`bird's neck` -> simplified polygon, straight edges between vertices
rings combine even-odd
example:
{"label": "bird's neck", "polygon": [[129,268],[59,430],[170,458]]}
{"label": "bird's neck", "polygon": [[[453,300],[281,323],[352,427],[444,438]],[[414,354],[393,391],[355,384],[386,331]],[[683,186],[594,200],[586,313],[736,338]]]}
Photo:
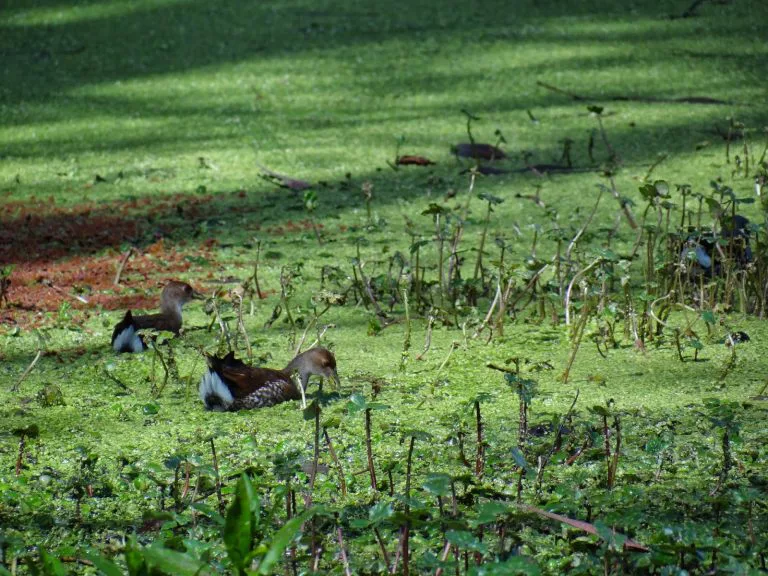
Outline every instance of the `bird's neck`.
{"label": "bird's neck", "polygon": [[283,371],[292,376],[296,371],[298,374],[300,384],[305,391],[311,374],[311,371],[307,370],[303,361],[298,356],[290,361]]}
{"label": "bird's neck", "polygon": [[182,320],[182,304],[175,300],[167,300],[163,299],[161,302],[161,314],[175,321],[178,321],[179,325],[181,324]]}

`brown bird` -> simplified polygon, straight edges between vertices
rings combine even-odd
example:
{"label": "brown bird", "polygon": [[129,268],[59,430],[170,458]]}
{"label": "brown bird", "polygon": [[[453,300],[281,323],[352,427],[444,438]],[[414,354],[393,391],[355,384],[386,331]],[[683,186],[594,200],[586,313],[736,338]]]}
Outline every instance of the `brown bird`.
{"label": "brown bird", "polygon": [[114,328],[111,341],[112,346],[116,352],[125,352],[134,353],[141,352],[146,349],[146,344],[138,332],[143,329],[154,329],[162,331],[168,331],[178,334],[182,326],[182,307],[192,299],[205,299],[204,295],[196,291],[188,284],[177,281],[170,281],[163,289],[160,300],[160,312],[155,314],[134,316],[129,309],[123,319]]}
{"label": "brown bird", "polygon": [[[298,355],[282,370],[254,367],[250,366],[235,358],[233,351],[222,358],[208,356],[208,369],[200,381],[199,394],[207,410],[220,411],[233,411],[267,407],[291,400],[304,399],[304,392],[312,375],[316,375],[333,380],[338,386],[339,380],[334,356],[328,349],[317,347],[308,350]],[[293,373],[298,373],[299,385],[292,379]]]}

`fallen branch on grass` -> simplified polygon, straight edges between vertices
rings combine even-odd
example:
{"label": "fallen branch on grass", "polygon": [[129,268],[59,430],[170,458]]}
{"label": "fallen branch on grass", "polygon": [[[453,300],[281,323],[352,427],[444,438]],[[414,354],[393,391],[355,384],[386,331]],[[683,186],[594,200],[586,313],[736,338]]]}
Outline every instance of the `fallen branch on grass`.
{"label": "fallen branch on grass", "polygon": [[[598,530],[594,525],[587,522],[573,519],[529,505],[523,504],[516,504],[520,509],[524,511],[533,513],[543,517],[555,520],[573,527],[593,535],[599,536]],[[646,552],[650,551],[648,547],[631,539],[627,538],[622,546],[626,549],[636,550]],[[617,535],[616,531],[612,530],[613,534]]]}
{"label": "fallen branch on grass", "polygon": [[554,92],[562,94],[576,101],[590,102],[593,101],[623,101],[653,103],[681,103],[705,105],[730,105],[737,104],[734,102],[703,96],[690,96],[674,98],[660,97],[651,97],[620,95],[612,96],[603,96],[597,97],[578,94],[559,88],[541,81],[537,81],[537,85]]}
{"label": "fallen branch on grass", "polygon": [[299,179],[295,179],[290,177],[273,171],[257,163],[256,164],[262,172],[261,177],[265,180],[281,188],[289,189],[298,192],[304,191],[314,186],[310,183]]}

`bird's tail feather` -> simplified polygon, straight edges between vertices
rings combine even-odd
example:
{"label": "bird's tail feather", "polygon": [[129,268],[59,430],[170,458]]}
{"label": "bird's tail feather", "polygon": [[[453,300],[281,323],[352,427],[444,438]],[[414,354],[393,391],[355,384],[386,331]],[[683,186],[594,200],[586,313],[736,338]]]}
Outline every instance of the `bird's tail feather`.
{"label": "bird's tail feather", "polygon": [[128,353],[138,353],[143,352],[147,347],[138,332],[138,328],[134,321],[130,311],[127,311],[125,316],[122,321],[115,326],[112,337],[112,346],[115,351],[119,353],[127,352]]}
{"label": "bird's tail feather", "polygon": [[226,384],[219,375],[214,370],[208,369],[201,379],[199,386],[199,395],[207,410],[220,411],[227,411],[234,401],[234,398]]}

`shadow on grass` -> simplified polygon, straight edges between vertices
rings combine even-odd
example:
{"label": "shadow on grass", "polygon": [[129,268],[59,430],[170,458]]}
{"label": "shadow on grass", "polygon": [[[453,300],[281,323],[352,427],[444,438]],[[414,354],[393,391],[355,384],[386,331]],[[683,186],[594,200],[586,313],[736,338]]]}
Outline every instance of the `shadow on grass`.
{"label": "shadow on grass", "polygon": [[[61,182],[25,186],[30,196],[27,202],[7,203],[0,207],[0,263],[47,263],[63,257],[88,255],[131,244],[141,249],[163,237],[172,240],[205,240],[214,235],[218,245],[241,243],[256,233],[277,236],[307,231],[306,226],[298,223],[307,221],[301,193],[276,188],[257,178],[246,186],[226,190],[222,184],[208,182],[200,169],[191,167],[188,171],[152,168],[145,172],[115,166],[113,170],[96,175],[84,186],[89,196],[98,197],[100,188],[119,195],[121,183],[134,178],[157,180],[167,192],[135,196],[107,202],[88,201],[72,206],[57,206],[47,198],[49,187]],[[335,219],[362,207],[361,184],[368,179],[375,184],[377,207],[422,197],[432,188],[438,193],[429,201],[440,201],[446,190],[454,188],[460,197],[468,185],[468,176],[460,174],[472,163],[456,161],[446,151],[438,165],[427,169],[405,167],[394,173],[382,160],[379,166],[363,174],[337,175],[339,179],[315,185],[321,201],[316,215],[321,224],[336,231]],[[655,159],[648,154],[649,149],[673,154],[690,153],[701,139],[720,140],[709,123],[668,124],[662,127],[642,125],[642,112],[638,109],[638,124],[613,126],[609,117],[606,122],[611,142],[629,170],[642,174]],[[483,188],[492,191],[513,182],[524,190],[534,184],[562,182],[568,174],[540,180],[528,173],[514,173],[525,168],[521,150],[508,146],[512,158],[500,165],[510,173],[481,179]],[[602,181],[599,162],[606,155],[601,143],[596,146],[595,157],[599,164],[591,164],[585,153],[592,119],[585,119],[582,134],[563,133],[562,137],[573,136],[575,141],[574,165],[593,169],[595,183]],[[528,149],[531,164],[556,162],[563,146],[555,140],[548,148]],[[329,165],[339,162],[329,151],[321,163]],[[72,182],[71,194],[83,194],[82,184]],[[721,170],[714,168],[711,177],[720,175]],[[621,191],[631,195],[636,189]]]}
{"label": "shadow on grass", "polygon": [[[229,0],[213,3],[192,0],[129,4],[94,2],[71,4],[57,0],[13,1],[0,20],[0,49],[6,65],[0,100],[4,126],[42,127],[46,123],[62,123],[61,129],[41,137],[33,134],[6,139],[1,153],[14,159],[46,161],[92,152],[173,153],[225,150],[242,145],[245,136],[220,128],[234,117],[258,124],[270,114],[242,101],[198,100],[127,90],[125,96],[77,92],[81,88],[162,76],[187,74],[250,61],[272,61],[272,66],[305,74],[322,58],[345,67],[354,53],[360,54],[362,72],[342,87],[348,94],[378,95],[395,99],[391,107],[359,112],[336,107],[327,114],[305,103],[292,103],[281,128],[306,134],[305,151],[318,166],[339,166],[338,152],[317,146],[317,141],[348,133],[344,146],[392,146],[396,136],[383,128],[362,133],[355,128],[397,125],[403,133],[416,131],[423,120],[456,116],[456,140],[465,139],[458,102],[396,103],[400,94],[450,96],[456,86],[485,85],[491,75],[480,58],[477,70],[409,67],[407,49],[413,43],[444,45],[482,55],[500,43],[574,47],[573,51],[535,62],[514,63],[508,69],[529,84],[565,69],[581,71],[586,76],[625,69],[633,75],[623,88],[638,96],[683,95],[685,77],[657,83],[638,81],[650,61],[657,65],[691,57],[716,73],[723,57],[729,69],[766,76],[768,58],[744,51],[738,59],[711,51],[666,49],[670,31],[678,42],[695,42],[706,29],[708,41],[725,45],[750,33],[752,21],[739,17],[739,7],[721,7],[722,21],[665,21],[664,16],[678,7],[671,1],[663,8],[648,0],[629,14],[614,2],[592,2],[569,6],[538,1],[512,8],[502,1],[472,5],[456,0],[415,4],[399,0],[368,6],[347,0],[295,1],[272,4]],[[162,237],[193,240],[213,229],[220,244],[239,242],[249,233],[303,219],[301,198],[288,192],[270,190],[259,181],[245,184],[247,195],[215,184],[202,196],[191,194],[204,180],[191,165],[188,173],[160,175],[163,187],[178,194],[155,199],[148,194],[135,203],[89,204],[60,212],[43,201],[3,206],[0,215],[0,263],[45,262],[72,255],[86,255],[131,243],[143,247]],[[697,107],[701,114],[692,115],[690,105],[674,105],[675,115],[661,125],[643,122],[650,103],[607,103],[609,111],[622,110],[622,124],[606,119],[611,142],[628,165],[650,164],[658,151],[689,154],[701,139],[719,140],[712,130],[732,109],[726,106]],[[318,217],[327,219],[360,207],[359,184],[368,178],[376,184],[376,205],[390,204],[416,190],[467,186],[447,151],[433,170],[390,172],[384,163],[354,175],[346,188],[342,172],[322,193]],[[543,124],[556,124],[562,119],[552,109],[570,105],[574,115],[586,115],[586,105],[542,89],[477,93],[478,107],[519,118],[520,126],[527,122],[526,110],[534,109]],[[532,153],[532,162],[552,163],[562,151],[557,139],[532,146],[511,141],[509,169],[521,169],[523,151]],[[100,174],[88,174],[87,191],[96,197],[100,188],[120,186],[115,175],[135,169],[131,166],[109,166]],[[98,133],[80,133],[81,125],[101,116],[114,120],[137,118],[148,123],[142,128],[109,127]],[[586,166],[586,142],[596,123],[585,117],[580,129],[557,135],[575,139],[574,162]],[[50,174],[38,185],[22,185],[26,195],[46,199],[50,189],[68,186],[67,176]],[[762,108],[743,108],[741,119],[751,127],[768,121]],[[708,96],[728,95],[734,86],[719,77],[707,84]],[[527,185],[526,176],[509,175],[487,180],[489,188],[513,180]],[[591,93],[598,99],[616,94],[597,80]],[[610,50],[626,43],[638,51],[634,59]],[[82,193],[82,175],[72,179],[71,195]],[[376,52],[377,47],[403,42],[400,50]],[[259,154],[278,148],[277,143],[260,143]],[[251,90],[245,81],[240,96]],[[601,49],[579,53],[582,47]],[[320,87],[331,94],[335,86]],[[509,133],[520,127],[501,127]],[[161,122],[174,119],[170,128]]]}

